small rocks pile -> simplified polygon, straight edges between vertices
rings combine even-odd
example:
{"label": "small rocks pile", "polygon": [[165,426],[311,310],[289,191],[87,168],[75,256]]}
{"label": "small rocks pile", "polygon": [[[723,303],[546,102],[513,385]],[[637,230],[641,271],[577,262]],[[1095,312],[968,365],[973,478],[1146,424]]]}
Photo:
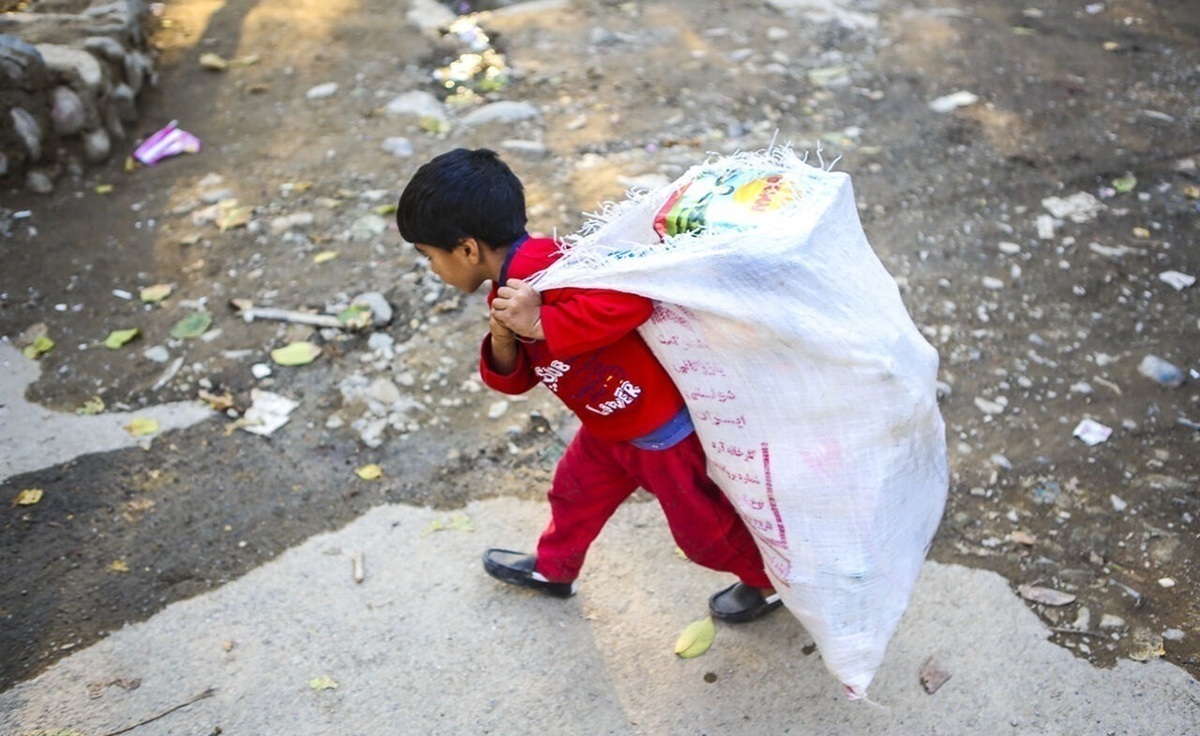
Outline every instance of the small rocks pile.
{"label": "small rocks pile", "polygon": [[141,0],[42,0],[26,8],[0,14],[0,180],[21,181],[32,191],[46,194],[53,190],[55,178],[66,167],[80,167],[79,156],[88,164],[103,161],[110,157],[114,141],[125,140],[127,126],[137,120],[136,99],[143,89],[156,83],[154,63],[148,52],[143,25],[151,14],[149,6]]}

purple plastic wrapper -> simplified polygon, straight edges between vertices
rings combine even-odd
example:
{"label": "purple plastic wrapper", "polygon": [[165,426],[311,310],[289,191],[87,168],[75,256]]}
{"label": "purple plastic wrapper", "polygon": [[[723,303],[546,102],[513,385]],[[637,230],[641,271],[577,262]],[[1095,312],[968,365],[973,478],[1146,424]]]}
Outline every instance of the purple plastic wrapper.
{"label": "purple plastic wrapper", "polygon": [[151,166],[165,158],[184,153],[195,153],[201,149],[201,142],[196,136],[178,128],[177,121],[173,121],[165,127],[153,134],[135,149],[133,156],[144,165]]}

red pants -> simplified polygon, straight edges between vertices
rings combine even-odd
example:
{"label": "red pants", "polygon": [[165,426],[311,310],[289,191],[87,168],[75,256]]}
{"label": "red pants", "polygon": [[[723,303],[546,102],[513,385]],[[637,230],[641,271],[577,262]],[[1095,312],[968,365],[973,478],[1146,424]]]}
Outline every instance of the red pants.
{"label": "red pants", "polygon": [[551,519],[537,546],[537,571],[553,582],[568,582],[577,579],[588,549],[619,505],[640,486],[657,497],[675,541],[690,560],[713,570],[732,573],[748,585],[760,588],[773,587],[752,536],[723,492],[706,474],[706,460],[700,441],[694,433],[668,450],[643,450],[624,442],[605,442],[582,427],[558,464],[549,496]]}

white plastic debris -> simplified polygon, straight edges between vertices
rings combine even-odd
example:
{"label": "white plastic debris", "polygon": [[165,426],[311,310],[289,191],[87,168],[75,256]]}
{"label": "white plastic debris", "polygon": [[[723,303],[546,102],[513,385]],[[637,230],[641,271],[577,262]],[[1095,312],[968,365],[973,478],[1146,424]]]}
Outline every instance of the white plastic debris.
{"label": "white plastic debris", "polygon": [[258,389],[251,389],[252,404],[245,413],[241,429],[250,433],[267,436],[272,434],[289,421],[290,413],[300,404],[281,395]]}
{"label": "white plastic debris", "polygon": [[1087,445],[1092,446],[1106,442],[1111,435],[1113,429],[1090,419],[1083,419],[1075,428],[1072,435],[1080,439]]}
{"label": "white plastic debris", "polygon": [[339,85],[335,82],[329,82],[314,86],[307,91],[305,95],[307,99],[320,99],[329,97],[333,95],[338,91]]}
{"label": "white plastic debris", "polygon": [[1196,283],[1196,277],[1182,272],[1172,270],[1168,270],[1159,274],[1159,280],[1163,281],[1177,290],[1182,290],[1191,286]]}
{"label": "white plastic debris", "polygon": [[1068,219],[1076,223],[1083,223],[1094,219],[1105,206],[1094,196],[1087,192],[1079,192],[1066,198],[1054,197],[1049,197],[1042,200],[1042,204],[1051,215],[1058,219]]}
{"label": "white plastic debris", "polygon": [[940,97],[930,102],[929,105],[930,109],[939,113],[949,113],[961,107],[972,105],[979,101],[979,97],[968,91],[958,91],[951,94]]}
{"label": "white plastic debris", "polygon": [[1144,357],[1138,367],[1138,372],[1164,386],[1171,388],[1179,387],[1184,382],[1185,378],[1183,371],[1178,367],[1163,358],[1152,354]]}

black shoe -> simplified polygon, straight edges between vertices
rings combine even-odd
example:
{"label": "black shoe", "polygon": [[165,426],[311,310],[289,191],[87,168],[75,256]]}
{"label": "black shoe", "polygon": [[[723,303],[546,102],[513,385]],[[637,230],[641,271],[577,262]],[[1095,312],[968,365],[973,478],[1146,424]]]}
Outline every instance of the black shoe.
{"label": "black shoe", "polygon": [[709,600],[709,608],[713,617],[730,623],[740,623],[752,621],[780,607],[782,602],[777,592],[765,597],[759,589],[745,584],[740,581],[712,596]]}
{"label": "black shoe", "polygon": [[486,550],[483,556],[483,564],[486,572],[493,577],[506,583],[532,589],[555,597],[566,598],[574,595],[577,586],[575,581],[565,583],[548,581],[535,571],[536,556],[518,552],[493,548]]}

